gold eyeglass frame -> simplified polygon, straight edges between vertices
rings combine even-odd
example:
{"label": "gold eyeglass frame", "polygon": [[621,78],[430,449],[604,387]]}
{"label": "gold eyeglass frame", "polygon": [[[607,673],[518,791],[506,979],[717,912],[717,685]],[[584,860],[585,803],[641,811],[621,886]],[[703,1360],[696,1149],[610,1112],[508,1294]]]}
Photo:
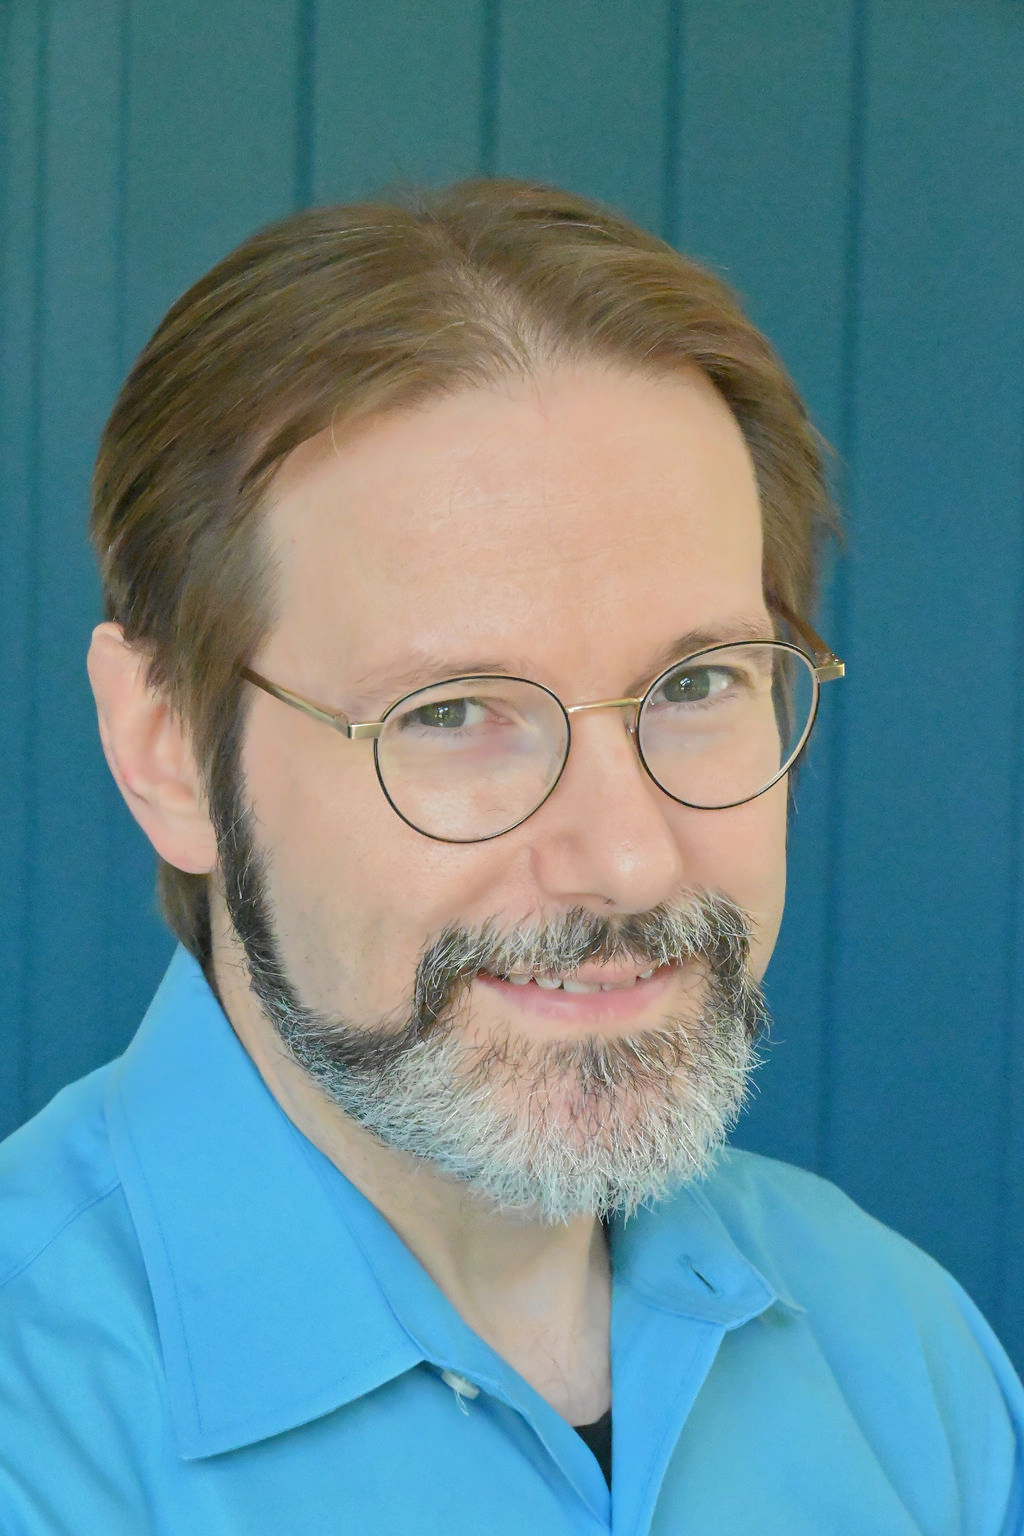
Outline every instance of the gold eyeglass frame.
{"label": "gold eyeglass frame", "polygon": [[[633,708],[632,723],[626,722],[642,767],[659,789],[678,804],[690,804],[663,787],[646,761],[638,736],[639,717],[644,703],[665,676],[692,659],[719,650],[766,644],[794,652],[808,662],[815,681],[814,701],[801,739],[781,771],[752,795],[723,806],[690,808],[722,811],[757,798],[781,780],[793,768],[804,749],[816,719],[820,684],[845,677],[845,665],[810,626],[781,603],[773,600],[772,607],[794,633],[808,646],[808,651],[787,641],[748,640],[705,646],[675,662],[656,676],[641,695],[567,705],[542,683],[503,674],[471,674],[416,687],[393,702],[375,722],[354,722],[342,711],[320,704],[272,681],[247,666],[239,669],[240,676],[275,699],[334,729],[349,740],[373,740],[376,775],[385,798],[402,821],[430,840],[452,843],[485,842],[514,830],[541,808],[557,786],[567,763],[571,742],[571,715],[597,710]],[[524,816],[505,829],[482,837],[459,839],[429,833],[408,818],[393,800],[380,769],[378,742],[388,719],[402,704],[419,693],[450,683],[500,681],[527,682],[552,697],[566,718],[566,744],[561,768],[541,800]]]}

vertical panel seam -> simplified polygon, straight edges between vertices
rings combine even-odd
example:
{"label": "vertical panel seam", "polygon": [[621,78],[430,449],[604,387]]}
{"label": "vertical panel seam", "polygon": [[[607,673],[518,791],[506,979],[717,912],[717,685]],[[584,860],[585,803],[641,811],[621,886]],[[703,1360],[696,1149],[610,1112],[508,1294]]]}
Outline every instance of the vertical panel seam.
{"label": "vertical panel seam", "polygon": [[[12,109],[11,102],[14,90],[14,76],[11,45],[13,18],[10,10],[5,4],[0,9],[0,214],[4,221],[3,230],[10,230],[10,221],[7,215],[9,206],[11,153],[10,146]],[[7,357],[7,338],[9,314],[9,304],[4,296],[9,292],[8,262],[11,258],[10,236],[0,230],[0,358]],[[0,424],[3,420],[4,403],[9,386],[0,372]],[[4,482],[0,477],[0,494]]]}
{"label": "vertical panel seam", "polygon": [[[1024,828],[1024,687],[1015,688],[1010,736],[1011,754],[1011,818],[1008,833],[1008,863],[1007,924],[1005,934],[1006,973],[1004,983],[1004,1014],[1000,1039],[1003,1069],[997,1128],[999,1147],[996,1209],[1001,1213],[995,1235],[996,1294],[1001,1334],[1009,1331],[1011,1321],[1009,1215],[1014,1208],[1011,1154],[1014,1149],[1014,1098],[1024,1085],[1015,1051],[1022,1002],[1021,971],[1024,966],[1024,937],[1022,899]],[[1024,650],[1024,388],[1019,432],[1020,514],[1017,554],[1018,578],[1016,585],[1015,648],[1017,674],[1021,673]],[[1024,344],[1019,358],[1019,379],[1024,386]]]}
{"label": "vertical panel seam", "polygon": [[[114,173],[113,263],[114,283],[111,346],[114,379],[118,383],[125,373],[128,203],[129,154],[132,110],[131,80],[132,74],[132,0],[121,0],[118,18],[118,48],[116,127],[116,161]],[[111,905],[104,902],[102,937],[104,949],[104,1014],[111,1017],[114,1007],[114,977],[121,961]],[[118,877],[115,854],[115,818],[108,808],[105,819],[105,850],[107,879],[112,883]],[[90,485],[90,541],[92,498]],[[100,617],[106,618],[105,605]]]}
{"label": "vertical panel seam", "polygon": [[678,240],[680,228],[680,196],[682,111],[683,75],[683,0],[668,0],[666,22],[665,112],[661,221],[663,238],[672,243]]}
{"label": "vertical panel seam", "polygon": [[[850,95],[847,173],[847,211],[845,237],[843,303],[840,344],[840,380],[838,410],[840,467],[838,494],[845,510],[855,504],[852,470],[857,439],[856,405],[861,293],[861,261],[867,97],[867,0],[850,0]],[[823,932],[823,969],[822,1014],[819,1051],[821,1068],[815,1162],[819,1172],[829,1172],[833,1158],[832,1121],[835,1103],[835,1033],[837,1014],[838,963],[840,958],[839,911],[831,910]],[[845,691],[840,689],[834,713],[831,793],[825,843],[825,883],[829,907],[837,903],[842,865],[848,716]],[[833,609],[837,649],[845,656],[848,638],[851,576],[847,557],[838,562],[834,580]]]}
{"label": "vertical panel seam", "polygon": [[117,290],[114,297],[114,331],[115,369],[118,379],[125,373],[126,317],[129,158],[132,112],[132,0],[122,0],[120,18],[120,69],[118,87],[117,151],[115,229],[115,278]]}
{"label": "vertical panel seam", "polygon": [[314,200],[314,149],[316,126],[316,93],[317,0],[298,0],[295,72],[295,128],[294,205],[297,210],[308,207]]}
{"label": "vertical panel seam", "polygon": [[[9,903],[6,920],[10,930],[5,936],[7,950],[6,975],[9,980],[11,1011],[7,1021],[17,1032],[11,1048],[14,1076],[10,1083],[11,1099],[6,1105],[0,1099],[0,1113],[9,1108],[17,1124],[20,1114],[24,1075],[20,1064],[25,1030],[24,1007],[27,971],[25,950],[27,931],[22,903],[22,877],[27,870],[24,823],[13,869],[5,871]],[[9,6],[0,9],[0,218],[4,219],[0,232],[0,359],[8,356],[10,271],[14,256],[10,234],[11,162],[10,143],[15,77],[11,45],[14,22]],[[8,411],[11,395],[10,380],[0,371],[0,443],[8,440]],[[0,464],[0,531],[13,509],[3,506],[10,483]],[[13,734],[23,764],[26,744],[24,700],[20,709],[22,730]],[[28,773],[20,773],[6,786],[8,793],[24,795],[28,780]],[[12,1127],[0,1122],[0,1139]]]}
{"label": "vertical panel seam", "polygon": [[493,177],[496,173],[498,144],[498,131],[502,57],[501,40],[501,0],[483,0],[483,14],[480,123],[479,128],[480,150],[480,165],[484,175]]}
{"label": "vertical panel seam", "polygon": [[[42,444],[42,355],[46,259],[46,204],[48,173],[48,89],[50,33],[50,0],[40,0],[36,64],[36,157],[33,193],[33,277],[31,331],[32,362],[29,386],[29,414],[27,456],[28,484],[27,505],[29,524],[27,543],[26,618],[25,630],[36,665],[44,647],[39,646],[41,606],[39,602]],[[36,910],[38,896],[34,855],[39,836],[37,767],[40,724],[38,682],[31,681],[27,700],[25,753],[26,769],[25,838],[27,853],[24,896],[26,951],[23,978],[22,1029],[18,1061],[19,1119],[24,1119],[29,1110],[29,1094],[32,1072],[35,1019],[32,954],[36,924],[41,916]]]}
{"label": "vertical panel seam", "polygon": [[[14,21],[7,4],[0,3],[0,209],[7,209],[8,181],[10,158],[10,103],[13,87],[10,39]],[[7,241],[0,238],[0,281],[6,289],[5,255],[7,251]],[[6,355],[4,344],[4,317],[6,313],[6,305],[0,305],[0,356]]]}

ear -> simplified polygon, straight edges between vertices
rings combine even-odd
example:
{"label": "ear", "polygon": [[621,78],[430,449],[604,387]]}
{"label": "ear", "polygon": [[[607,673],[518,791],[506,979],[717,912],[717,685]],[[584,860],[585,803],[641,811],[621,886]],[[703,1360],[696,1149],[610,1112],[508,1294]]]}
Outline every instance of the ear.
{"label": "ear", "polygon": [[94,630],[88,657],[88,672],[97,706],[100,736],[108,765],[131,812],[163,860],[189,873],[207,874],[217,866],[216,842],[201,777],[184,724],[160,692],[149,686],[144,656],[126,642],[120,625],[104,622]]}

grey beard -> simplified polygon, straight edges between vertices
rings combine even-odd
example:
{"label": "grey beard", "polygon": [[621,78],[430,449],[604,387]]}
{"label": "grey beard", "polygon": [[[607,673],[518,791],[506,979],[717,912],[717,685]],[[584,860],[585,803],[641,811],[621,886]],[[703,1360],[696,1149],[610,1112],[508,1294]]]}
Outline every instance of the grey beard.
{"label": "grey beard", "polygon": [[[364,1026],[305,1007],[283,968],[266,891],[263,862],[252,841],[250,812],[222,821],[221,857],[229,912],[245,952],[252,990],[292,1056],[331,1101],[389,1147],[422,1159],[504,1210],[524,1212],[553,1225],[584,1215],[629,1214],[705,1174],[745,1102],[759,1034],[769,1021],[763,995],[748,969],[749,924],[741,910],[725,896],[699,892],[680,904],[625,918],[605,919],[578,908],[549,923],[502,933],[495,925],[447,928],[421,954],[405,1022],[392,1016]],[[634,962],[638,971],[678,961],[698,962],[706,994],[695,1016],[676,1016],[656,1028],[620,1035],[544,1042],[505,1031],[471,1044],[460,1027],[471,982],[480,971],[501,977],[514,970],[571,972],[588,960]]]}

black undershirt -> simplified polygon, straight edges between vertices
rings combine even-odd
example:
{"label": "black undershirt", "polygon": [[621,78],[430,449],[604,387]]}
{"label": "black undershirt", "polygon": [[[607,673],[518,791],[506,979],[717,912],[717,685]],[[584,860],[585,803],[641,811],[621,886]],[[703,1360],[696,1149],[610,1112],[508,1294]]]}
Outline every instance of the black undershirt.
{"label": "black undershirt", "polygon": [[611,1408],[602,1417],[590,1424],[574,1426],[576,1431],[594,1455],[610,1488],[611,1484],[612,1430]]}

